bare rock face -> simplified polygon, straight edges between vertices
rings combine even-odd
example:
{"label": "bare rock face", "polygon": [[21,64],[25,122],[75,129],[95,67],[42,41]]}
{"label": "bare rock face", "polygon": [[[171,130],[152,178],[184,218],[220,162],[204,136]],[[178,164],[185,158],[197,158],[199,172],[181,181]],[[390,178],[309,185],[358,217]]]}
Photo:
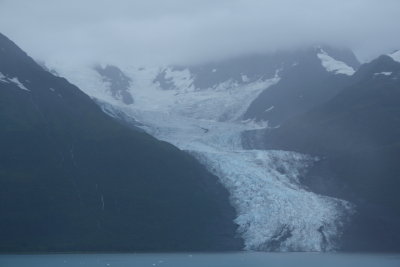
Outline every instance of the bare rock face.
{"label": "bare rock face", "polygon": [[105,82],[109,83],[109,87],[111,94],[115,99],[120,100],[127,105],[133,104],[134,100],[132,96],[129,92],[130,87],[132,82],[130,78],[125,75],[118,67],[110,65],[106,65],[105,67],[97,66],[95,69],[102,77]]}

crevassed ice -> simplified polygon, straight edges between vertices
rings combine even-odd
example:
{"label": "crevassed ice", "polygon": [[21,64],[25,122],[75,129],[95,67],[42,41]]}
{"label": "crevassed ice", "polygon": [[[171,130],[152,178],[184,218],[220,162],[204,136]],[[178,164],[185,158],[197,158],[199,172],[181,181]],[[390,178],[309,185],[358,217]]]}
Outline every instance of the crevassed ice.
{"label": "crevassed ice", "polygon": [[299,172],[306,166],[311,163],[312,159],[306,156],[291,152],[277,151],[237,151],[236,153],[222,152],[205,152],[195,153],[198,159],[209,167],[222,181],[232,194],[232,203],[237,209],[239,215],[236,221],[240,226],[239,230],[245,240],[246,249],[255,250],[294,251],[310,251],[335,250],[335,241],[342,225],[343,211],[350,208],[345,202],[314,194],[302,188],[298,181]]}
{"label": "crevassed ice", "polygon": [[[124,70],[135,82],[130,91],[135,101],[134,105],[126,106],[112,98],[107,92],[107,84],[102,85],[93,90],[101,80],[90,71],[66,70],[58,71],[100,102],[103,109],[112,116],[118,117],[122,114],[139,122],[143,129],[157,138],[168,142],[191,153],[213,173],[218,176],[221,182],[230,192],[232,205],[236,208],[238,217],[234,220],[239,226],[239,232],[244,239],[246,249],[251,250],[282,251],[313,251],[334,250],[345,217],[352,212],[351,204],[341,200],[315,194],[302,187],[298,180],[301,172],[316,160],[308,156],[292,152],[276,151],[246,150],[242,146],[241,135],[244,131],[267,128],[267,123],[248,120],[243,121],[242,116],[252,101],[265,89],[279,81],[278,76],[245,84],[240,84],[228,80],[212,89],[198,90],[185,90],[188,88],[176,88],[176,90],[161,90],[153,81],[157,73],[156,69],[139,70],[133,68]],[[168,72],[168,78],[183,86],[192,85],[192,75],[188,73]],[[84,77],[80,73],[93,74],[91,77]]]}
{"label": "crevassed ice", "polygon": [[343,62],[335,59],[330,56],[322,49],[320,49],[320,51],[317,55],[319,59],[320,59],[323,66],[328,72],[332,72],[336,74],[343,74],[351,76],[355,73],[354,69]]}

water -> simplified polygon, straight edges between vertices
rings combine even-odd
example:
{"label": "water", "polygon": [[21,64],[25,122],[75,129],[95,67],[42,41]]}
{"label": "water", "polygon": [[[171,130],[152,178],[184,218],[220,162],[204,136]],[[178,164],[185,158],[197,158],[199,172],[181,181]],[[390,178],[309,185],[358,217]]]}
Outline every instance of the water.
{"label": "water", "polygon": [[64,254],[42,255],[0,255],[0,267],[72,267],[76,266],[87,267],[144,267],[148,266],[177,267],[261,267],[277,266],[281,267],[296,266],[318,267],[322,266],[327,267],[376,267],[396,267],[400,266],[400,254],[347,254],[301,253],[223,253],[219,254]]}

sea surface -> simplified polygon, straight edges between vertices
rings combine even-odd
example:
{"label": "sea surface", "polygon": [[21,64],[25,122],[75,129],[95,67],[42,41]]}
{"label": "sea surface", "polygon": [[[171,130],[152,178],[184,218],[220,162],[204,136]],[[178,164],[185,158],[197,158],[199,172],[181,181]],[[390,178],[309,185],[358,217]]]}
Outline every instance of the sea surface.
{"label": "sea surface", "polygon": [[400,254],[352,254],[330,253],[262,253],[245,252],[241,253],[190,254],[185,253],[179,254],[112,254],[62,254],[40,255],[0,255],[0,267],[70,267],[74,266],[95,267],[139,267],[143,266],[182,267],[260,267],[276,266],[281,267],[294,266],[299,267],[303,266],[312,267],[345,267],[349,266],[362,267],[400,267]]}

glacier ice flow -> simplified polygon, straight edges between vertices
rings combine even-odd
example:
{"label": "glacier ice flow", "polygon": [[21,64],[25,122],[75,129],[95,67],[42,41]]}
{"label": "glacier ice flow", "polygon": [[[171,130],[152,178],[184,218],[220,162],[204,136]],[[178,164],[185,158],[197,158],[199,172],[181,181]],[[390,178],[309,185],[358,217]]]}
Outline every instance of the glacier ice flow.
{"label": "glacier ice flow", "polygon": [[134,82],[130,91],[135,101],[133,105],[126,105],[112,98],[108,88],[96,72],[89,69],[77,70],[73,68],[57,69],[60,74],[66,77],[99,102],[104,110],[112,116],[129,118],[146,131],[157,138],[168,142],[192,154],[213,173],[218,176],[222,184],[229,190],[232,204],[237,211],[236,222],[239,226],[239,231],[245,242],[245,249],[252,250],[281,251],[327,251],[336,249],[336,241],[340,234],[344,218],[352,212],[351,204],[342,200],[316,194],[305,189],[299,182],[299,176],[315,159],[309,156],[293,152],[277,151],[247,150],[242,146],[241,134],[245,131],[267,128],[267,123],[259,123],[250,120],[243,121],[242,116],[252,101],[265,89],[279,81],[278,72],[269,79],[240,84],[228,80],[210,89],[198,90],[192,86],[193,76],[186,70],[180,72],[168,71],[168,77],[175,82],[176,88],[169,90],[164,90],[153,80],[159,69],[124,69]]}

